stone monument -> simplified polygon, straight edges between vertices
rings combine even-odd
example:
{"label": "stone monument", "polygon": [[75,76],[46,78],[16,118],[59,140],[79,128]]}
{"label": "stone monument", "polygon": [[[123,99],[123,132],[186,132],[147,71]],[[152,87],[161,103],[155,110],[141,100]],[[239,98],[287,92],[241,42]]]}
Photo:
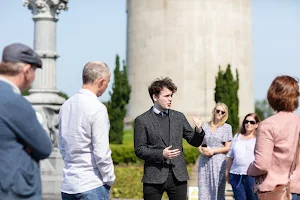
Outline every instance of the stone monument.
{"label": "stone monument", "polygon": [[56,50],[56,23],[58,20],[58,14],[63,10],[67,9],[68,0],[23,0],[23,4],[29,8],[32,11],[34,24],[34,49],[41,57],[43,63],[42,70],[37,70],[35,80],[29,92],[31,94],[25,98],[31,103],[36,111],[37,116],[40,122],[49,135],[53,144],[53,151],[49,158],[41,162],[41,167],[43,190],[43,199],[49,199],[48,197],[60,195],[60,191],[62,176],[63,161],[57,147],[58,125],[58,115],[61,105],[66,100],[58,95],[59,92],[56,87],[56,60],[59,56]]}
{"label": "stone monument", "polygon": [[194,116],[200,116],[209,121],[215,103],[214,98],[215,79],[219,66],[224,70],[230,63],[233,74],[238,68],[240,83],[238,94],[240,103],[239,110],[239,118],[243,117],[248,113],[254,111],[254,103],[252,79],[252,11],[251,0],[229,0],[225,1],[207,0],[127,0],[127,56],[128,76],[132,89],[127,114],[127,120],[132,120],[153,105],[148,94],[147,87],[156,77],[170,77],[178,87],[178,91],[174,96],[172,108],[183,112],[189,120]]}

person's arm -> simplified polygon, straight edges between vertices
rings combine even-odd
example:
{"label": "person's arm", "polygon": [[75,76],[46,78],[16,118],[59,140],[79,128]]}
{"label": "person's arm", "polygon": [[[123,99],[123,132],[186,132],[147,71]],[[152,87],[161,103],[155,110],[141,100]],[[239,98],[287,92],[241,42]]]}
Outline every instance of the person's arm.
{"label": "person's arm", "polygon": [[228,183],[229,181],[229,173],[232,165],[233,159],[234,158],[228,157],[226,159],[226,163],[225,178]]}
{"label": "person's arm", "polygon": [[237,139],[238,135],[238,133],[233,139],[232,143],[230,144],[230,148],[227,155],[226,162],[225,178],[228,183],[229,181],[229,174],[233,161],[234,157],[233,148]]}
{"label": "person's arm", "polygon": [[[186,118],[182,113],[183,127],[183,138],[191,145],[195,147],[199,147],[202,144],[205,134],[204,130],[201,128],[195,128],[195,130],[193,130],[193,129],[190,125]],[[197,132],[197,130],[199,131],[201,132]]]}
{"label": "person's arm", "polygon": [[163,150],[165,149],[149,148],[147,144],[147,140],[146,127],[140,118],[139,117],[135,119],[134,130],[134,148],[136,156],[141,159],[146,161],[157,162],[164,162],[165,160],[163,156]]}
{"label": "person's arm", "polygon": [[111,156],[111,150],[109,144],[109,131],[110,127],[109,120],[106,107],[102,107],[96,114],[93,118],[91,130],[92,130],[92,136],[93,154],[99,171],[102,177],[103,183],[107,185],[112,186],[115,180],[114,167],[113,162]]}
{"label": "person's arm", "polygon": [[203,153],[205,152],[203,151],[201,146],[199,146],[198,149],[201,155],[205,155]]}
{"label": "person's arm", "polygon": [[227,153],[229,151],[231,142],[229,141],[230,142],[225,142],[225,143],[224,147],[220,147],[218,148],[212,149],[212,154],[225,153]]}
{"label": "person's arm", "polygon": [[31,105],[28,101],[21,97],[21,99],[16,99],[17,102],[12,102],[12,105],[7,105],[7,107],[11,109],[6,113],[8,117],[7,119],[7,123],[14,131],[17,137],[24,146],[24,150],[29,149],[30,154],[36,161],[47,158],[51,154],[52,150],[52,143],[49,137],[37,119],[36,114]]}
{"label": "person's arm", "polygon": [[209,147],[205,147],[199,146],[198,148],[201,155],[207,156],[208,156],[208,157],[213,155],[209,152],[211,152],[211,148]]}
{"label": "person's arm", "polygon": [[65,146],[63,142],[62,133],[62,129],[61,125],[62,127],[61,119],[62,121],[61,116],[62,118],[61,113],[61,112],[63,108],[61,108],[59,115],[59,127],[58,142],[58,148],[62,157],[63,161],[65,157]]}
{"label": "person's arm", "polygon": [[269,168],[271,167],[272,157],[274,147],[274,143],[273,130],[272,124],[261,123],[258,129],[256,143],[254,152],[255,156],[255,158],[254,162],[250,165],[248,169],[247,174],[251,176],[257,176],[262,175],[267,173]]}

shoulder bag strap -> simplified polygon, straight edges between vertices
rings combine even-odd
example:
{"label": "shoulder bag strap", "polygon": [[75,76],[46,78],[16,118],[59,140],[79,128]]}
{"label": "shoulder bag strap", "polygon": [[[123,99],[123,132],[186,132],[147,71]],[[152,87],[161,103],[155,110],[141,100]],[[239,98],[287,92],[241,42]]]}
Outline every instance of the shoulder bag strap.
{"label": "shoulder bag strap", "polygon": [[297,162],[298,164],[299,157],[299,153],[300,139],[300,135],[299,133],[298,140],[296,150],[294,156],[294,158],[289,172],[288,179],[288,184],[289,184],[291,180],[291,176],[296,168]]}

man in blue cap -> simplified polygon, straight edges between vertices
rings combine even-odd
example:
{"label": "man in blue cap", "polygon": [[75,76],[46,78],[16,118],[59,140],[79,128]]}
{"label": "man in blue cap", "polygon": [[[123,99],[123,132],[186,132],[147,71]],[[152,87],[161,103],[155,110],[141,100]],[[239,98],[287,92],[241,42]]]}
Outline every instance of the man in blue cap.
{"label": "man in blue cap", "polygon": [[28,46],[19,43],[15,43],[5,47],[2,56],[2,61],[0,64],[0,164],[0,199],[13,199],[42,200],[41,183],[39,161],[46,158],[51,154],[52,148],[52,144],[50,139],[47,134],[38,121],[35,112],[30,104],[21,94],[21,90],[25,90],[29,88],[35,77],[35,70],[42,67],[42,61],[36,52]]}

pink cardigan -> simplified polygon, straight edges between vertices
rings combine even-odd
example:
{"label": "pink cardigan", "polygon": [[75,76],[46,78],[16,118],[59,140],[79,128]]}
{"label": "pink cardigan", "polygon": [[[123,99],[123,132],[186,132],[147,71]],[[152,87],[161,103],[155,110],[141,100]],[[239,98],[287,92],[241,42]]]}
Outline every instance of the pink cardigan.
{"label": "pink cardigan", "polygon": [[[298,140],[300,129],[300,117],[291,112],[280,112],[261,122],[258,129],[257,138],[255,149],[255,161],[249,166],[248,175],[253,176],[258,176],[263,175],[264,179],[259,183],[258,187],[259,191],[271,191],[278,185],[287,183],[288,179],[288,173],[292,163]],[[300,194],[300,156],[299,159],[296,170],[293,172],[291,184],[291,192],[294,193]]]}

